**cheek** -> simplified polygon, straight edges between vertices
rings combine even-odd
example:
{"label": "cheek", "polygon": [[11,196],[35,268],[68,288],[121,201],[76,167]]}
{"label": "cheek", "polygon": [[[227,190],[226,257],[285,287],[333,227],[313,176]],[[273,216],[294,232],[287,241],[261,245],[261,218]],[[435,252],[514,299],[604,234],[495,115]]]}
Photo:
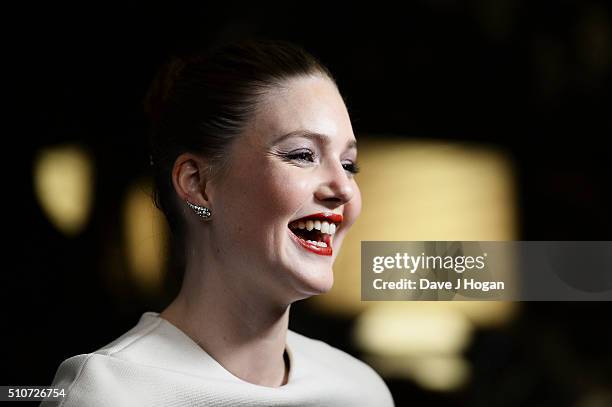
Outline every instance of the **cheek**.
{"label": "cheek", "polygon": [[230,184],[226,185],[227,191],[224,201],[232,208],[228,210],[227,216],[232,216],[231,224],[240,218],[243,228],[253,233],[270,237],[270,229],[284,227],[306,201],[310,186],[307,179],[298,176],[293,168],[284,168],[271,164],[267,167],[260,168],[257,175],[253,176],[252,170],[240,171]]}
{"label": "cheek", "polygon": [[309,197],[310,185],[308,179],[300,173],[301,169],[279,165],[271,168],[256,186],[256,190],[252,191],[253,195],[258,197],[259,201],[259,206],[263,206],[263,211],[262,216],[277,222],[281,219],[286,227],[286,224],[305,203]]}

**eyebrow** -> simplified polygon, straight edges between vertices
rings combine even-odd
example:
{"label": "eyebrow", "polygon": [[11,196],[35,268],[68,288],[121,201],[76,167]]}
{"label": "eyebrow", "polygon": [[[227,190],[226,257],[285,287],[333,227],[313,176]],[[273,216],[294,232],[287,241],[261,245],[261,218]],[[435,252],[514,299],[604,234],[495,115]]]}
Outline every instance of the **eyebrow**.
{"label": "eyebrow", "polygon": [[[322,144],[326,145],[331,143],[331,137],[325,134],[315,132],[307,130],[296,130],[275,138],[273,143],[278,143],[283,141],[289,138],[296,137],[303,137],[312,139],[316,140]],[[348,141],[346,145],[345,150],[357,149],[357,141],[354,139]]]}

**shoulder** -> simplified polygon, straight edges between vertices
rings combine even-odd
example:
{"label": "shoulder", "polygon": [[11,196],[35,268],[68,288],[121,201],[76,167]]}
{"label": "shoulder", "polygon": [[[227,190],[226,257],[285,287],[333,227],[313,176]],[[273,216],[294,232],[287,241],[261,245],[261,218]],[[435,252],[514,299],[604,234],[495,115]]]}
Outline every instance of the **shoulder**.
{"label": "shoulder", "polygon": [[[126,399],[119,396],[126,383],[122,382],[121,378],[128,374],[121,360],[116,360],[104,354],[91,353],[73,356],[65,360],[60,364],[53,381],[53,387],[64,389],[66,396],[59,405],[63,407],[81,406],[83,405],[105,407],[125,405]],[[56,405],[52,403],[47,404],[43,403],[41,406]]]}
{"label": "shoulder", "polygon": [[[123,405],[130,400],[130,396],[121,391],[133,381],[148,374],[146,366],[133,363],[129,360],[132,350],[138,351],[141,340],[156,328],[158,322],[145,313],[137,325],[107,345],[91,353],[77,355],[64,360],[57,369],[53,382],[53,386],[65,389],[66,397],[59,405],[65,407],[81,405],[96,406],[114,406]],[[44,403],[40,406],[52,405]]]}
{"label": "shoulder", "polygon": [[378,406],[394,406],[393,400],[390,392],[386,384],[379,374],[371,367],[359,359],[323,341],[305,336],[296,332],[288,330],[288,340],[290,351],[302,360],[308,360],[313,369],[324,369],[329,377],[341,378],[350,383],[364,393],[364,397],[370,398],[377,401]]}

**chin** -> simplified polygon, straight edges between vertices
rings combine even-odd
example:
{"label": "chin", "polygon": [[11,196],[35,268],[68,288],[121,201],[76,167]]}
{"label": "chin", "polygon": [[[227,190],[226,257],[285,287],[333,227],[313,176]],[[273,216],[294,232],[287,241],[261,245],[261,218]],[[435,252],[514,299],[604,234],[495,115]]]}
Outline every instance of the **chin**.
{"label": "chin", "polygon": [[330,268],[326,270],[318,270],[313,274],[301,275],[301,278],[298,284],[300,289],[299,291],[308,297],[311,296],[325,294],[333,287],[334,279],[333,270]]}

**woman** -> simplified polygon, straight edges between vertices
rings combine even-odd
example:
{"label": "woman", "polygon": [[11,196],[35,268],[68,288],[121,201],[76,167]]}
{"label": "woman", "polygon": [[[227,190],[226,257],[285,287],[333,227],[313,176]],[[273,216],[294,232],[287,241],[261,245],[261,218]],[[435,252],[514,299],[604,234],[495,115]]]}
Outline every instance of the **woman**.
{"label": "woman", "polygon": [[248,406],[391,406],[394,402],[384,382],[370,367],[338,349],[288,330],[289,310],[293,302],[328,291],[333,283],[332,265],[347,232],[361,211],[361,197],[355,180],[357,152],[356,143],[346,106],[329,71],[303,49],[283,41],[253,40],[224,45],[205,55],[176,60],[160,73],[149,92],[147,110],[152,121],[152,163],[155,178],[157,206],[165,213],[171,227],[176,253],[182,260],[184,274],[182,287],[176,299],[162,313],[146,312],[134,328],[97,352],[66,359],[58,369],[54,384],[68,389],[63,406],[139,406],[235,405]]}

